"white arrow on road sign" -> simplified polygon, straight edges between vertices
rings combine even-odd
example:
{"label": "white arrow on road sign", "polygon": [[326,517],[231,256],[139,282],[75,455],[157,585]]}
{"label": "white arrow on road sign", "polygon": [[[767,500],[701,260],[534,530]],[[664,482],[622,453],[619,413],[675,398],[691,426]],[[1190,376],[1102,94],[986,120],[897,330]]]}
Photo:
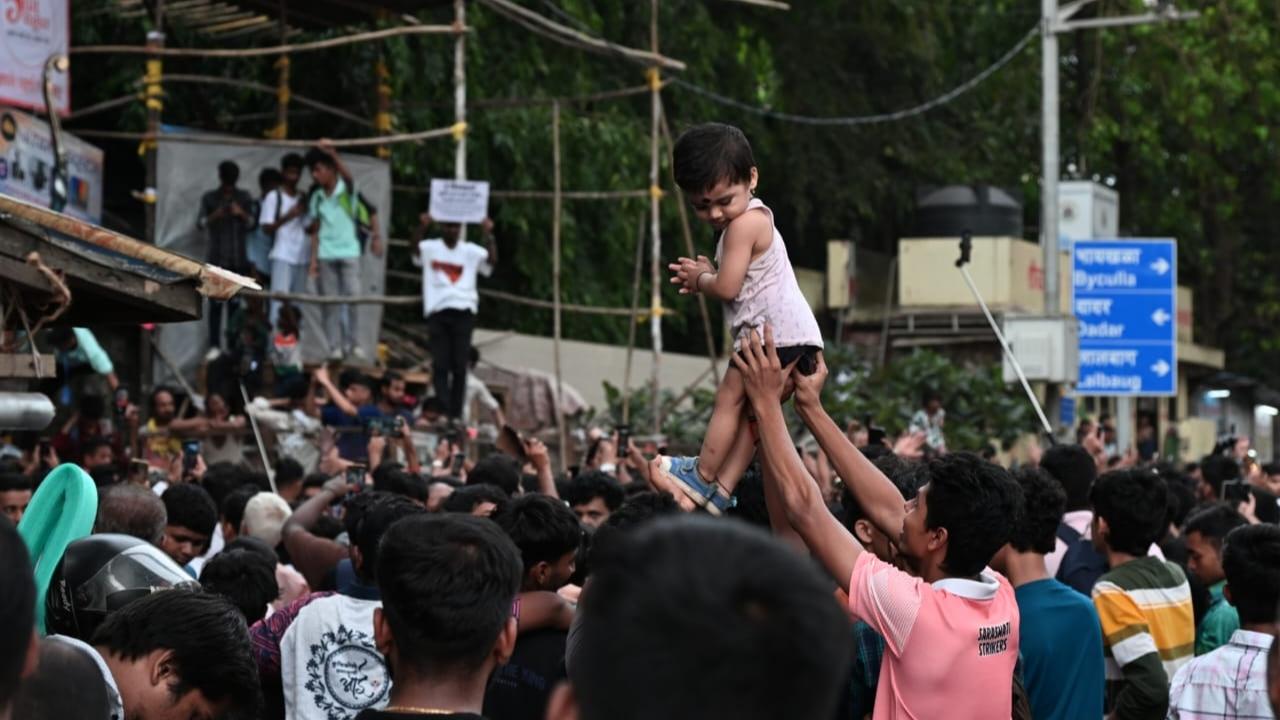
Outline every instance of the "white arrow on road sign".
{"label": "white arrow on road sign", "polygon": [[1170,365],[1162,359],[1150,367],[1157,375],[1162,378],[1168,375],[1171,370]]}
{"label": "white arrow on road sign", "polygon": [[1162,257],[1151,263],[1150,267],[1158,274],[1162,276],[1169,272],[1171,266],[1169,262]]}
{"label": "white arrow on road sign", "polygon": [[1152,313],[1151,318],[1154,323],[1161,327],[1172,319],[1172,316],[1162,308],[1157,308],[1155,312]]}

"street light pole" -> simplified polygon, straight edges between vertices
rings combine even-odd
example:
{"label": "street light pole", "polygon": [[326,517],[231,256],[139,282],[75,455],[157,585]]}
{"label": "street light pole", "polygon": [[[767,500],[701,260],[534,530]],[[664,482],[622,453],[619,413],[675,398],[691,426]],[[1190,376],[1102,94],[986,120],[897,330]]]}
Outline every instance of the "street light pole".
{"label": "street light pole", "polygon": [[1044,274],[1044,311],[1046,315],[1058,315],[1060,303],[1059,270],[1058,193],[1060,152],[1059,144],[1059,54],[1057,33],[1058,15],[1058,0],[1042,0],[1042,157],[1041,240]]}
{"label": "street light pole", "polygon": [[[1197,19],[1200,13],[1194,11],[1180,11],[1173,7],[1171,0],[1149,0],[1148,4],[1154,11],[1141,15],[1093,18],[1071,21],[1075,14],[1097,0],[1072,0],[1059,8],[1058,0],[1042,0],[1042,148],[1041,217],[1040,224],[1044,274],[1044,314],[1050,316],[1059,315],[1061,299],[1060,274],[1058,189],[1060,172],[1059,111],[1059,56],[1058,35],[1085,29],[1095,29]],[[1057,416],[1058,398],[1057,388],[1051,384],[1046,389],[1046,405],[1051,416]]]}

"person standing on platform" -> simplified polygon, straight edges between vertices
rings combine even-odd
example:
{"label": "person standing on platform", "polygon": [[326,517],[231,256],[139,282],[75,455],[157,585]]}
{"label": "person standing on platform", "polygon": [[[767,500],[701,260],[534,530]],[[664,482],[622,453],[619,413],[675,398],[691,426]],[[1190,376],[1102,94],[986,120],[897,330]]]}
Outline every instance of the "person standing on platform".
{"label": "person standing on platform", "polygon": [[414,253],[414,264],[422,267],[423,306],[428,328],[434,390],[445,414],[451,421],[459,422],[462,417],[471,344],[478,304],[477,275],[489,276],[498,259],[492,220],[487,218],[480,224],[485,246],[461,240],[461,225],[454,223],[439,224],[440,237],[421,240],[434,221],[430,214],[423,212],[411,243]]}
{"label": "person standing on platform", "polygon": [[[237,273],[247,273],[247,236],[256,225],[256,204],[248,192],[237,187],[240,171],[237,164],[228,160],[218,164],[219,187],[202,195],[196,226],[207,234],[206,258],[209,263]],[[222,312],[233,300],[220,305],[209,304],[209,361],[215,360],[222,350]]]}

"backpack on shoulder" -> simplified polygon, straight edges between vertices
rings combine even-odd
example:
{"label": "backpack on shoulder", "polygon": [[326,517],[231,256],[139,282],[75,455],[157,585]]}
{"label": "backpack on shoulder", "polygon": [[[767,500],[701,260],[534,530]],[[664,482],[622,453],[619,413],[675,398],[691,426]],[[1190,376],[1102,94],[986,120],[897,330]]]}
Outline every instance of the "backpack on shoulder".
{"label": "backpack on shoulder", "polygon": [[1110,569],[1106,557],[1094,548],[1090,539],[1086,538],[1079,532],[1065,523],[1060,523],[1057,530],[1057,538],[1063,541],[1067,547],[1056,575],[1056,579],[1088,597],[1099,578]]}

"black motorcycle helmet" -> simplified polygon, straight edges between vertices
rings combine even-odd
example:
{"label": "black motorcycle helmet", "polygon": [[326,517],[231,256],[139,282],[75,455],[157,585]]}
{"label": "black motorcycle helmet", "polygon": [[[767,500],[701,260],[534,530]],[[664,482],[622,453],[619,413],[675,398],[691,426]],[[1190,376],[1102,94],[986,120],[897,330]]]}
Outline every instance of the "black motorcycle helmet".
{"label": "black motorcycle helmet", "polygon": [[191,577],[159,549],[137,538],[120,534],[96,534],[77,540],[68,546],[53,574],[46,598],[46,627],[49,634],[67,635],[88,642],[97,628],[110,613],[137,599],[157,591],[179,587],[200,587]]}

